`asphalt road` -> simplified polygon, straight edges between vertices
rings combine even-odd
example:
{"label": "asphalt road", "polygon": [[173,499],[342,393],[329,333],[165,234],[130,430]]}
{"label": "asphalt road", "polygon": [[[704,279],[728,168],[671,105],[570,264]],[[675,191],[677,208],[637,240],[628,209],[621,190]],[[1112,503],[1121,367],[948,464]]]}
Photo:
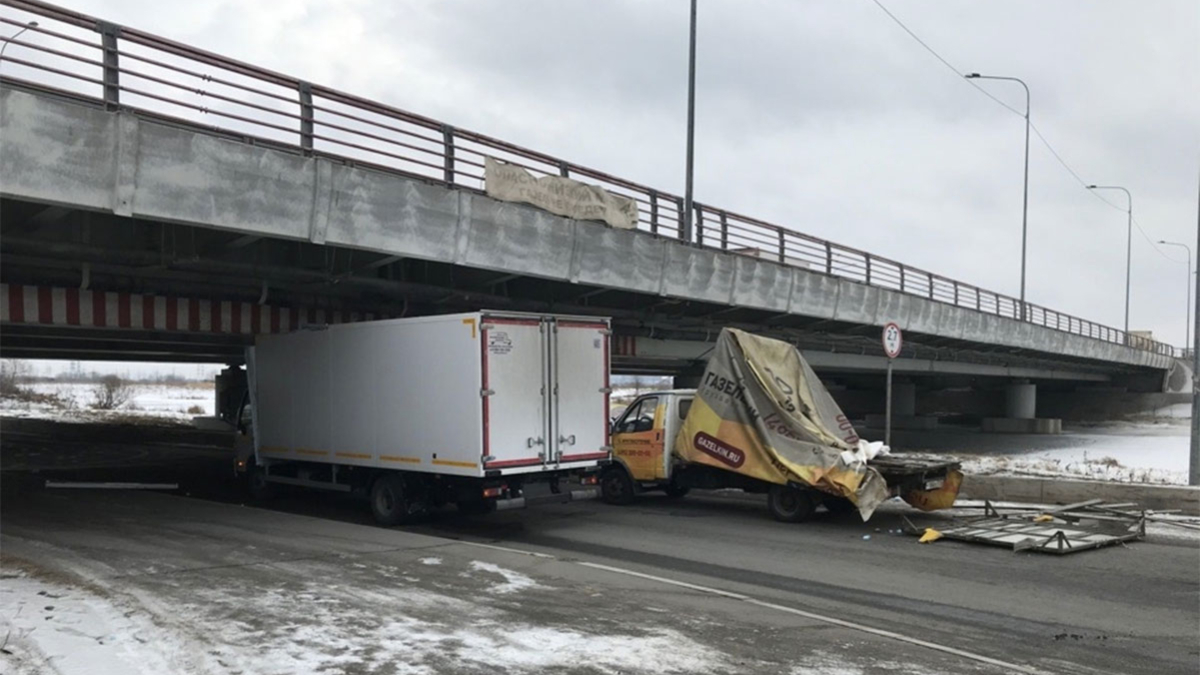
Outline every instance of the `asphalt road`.
{"label": "asphalt road", "polygon": [[[857,639],[874,662],[896,664],[896,658],[925,672],[1006,672],[971,659],[947,661],[947,654],[863,630],[889,631],[984,657],[1054,673],[1200,673],[1200,544],[1195,540],[1152,537],[1141,543],[1059,557],[950,542],[920,545],[911,537],[891,533],[906,515],[921,523],[938,521],[900,506],[887,507],[868,523],[821,513],[809,522],[793,526],[772,521],[759,501],[698,494],[676,501],[649,495],[628,508],[585,502],[473,517],[438,512],[428,524],[392,532],[373,527],[361,504],[341,496],[298,492],[271,503],[263,517],[316,516],[286,521],[290,532],[313,531],[311,542],[288,542],[289,555],[306,546],[314,556],[333,540],[388,538],[385,548],[404,548],[408,537],[420,537],[422,547],[438,541],[484,543],[545,554],[575,571],[556,570],[554,584],[612,588],[619,606],[633,593],[668,588],[657,581],[634,577],[637,587],[624,586],[618,573],[581,572],[577,563],[586,562],[735,593],[758,604],[699,592],[707,599],[675,600],[712,625],[759,630],[769,623],[776,631],[756,649],[772,664]],[[219,452],[197,449],[213,439],[172,436],[163,444],[149,436],[97,438],[93,432],[64,435],[53,426],[13,428],[6,419],[0,460],[29,456],[30,445],[41,448],[42,460],[100,449],[112,457],[140,457],[135,466],[106,469],[70,459],[72,477],[114,479],[135,474],[141,479],[179,479],[192,499],[167,496],[174,518],[187,519],[191,502],[199,519],[225,518],[212,502],[239,503],[239,493],[218,480],[228,467]],[[55,495],[57,507],[32,508],[48,497],[35,484],[56,471],[48,466],[35,475],[28,463],[18,472],[6,470],[2,533],[69,546],[71,540],[54,534],[58,523],[70,509]],[[109,540],[134,537],[146,548],[158,506],[139,516],[139,505],[154,502],[145,495],[121,507],[122,518],[151,519],[140,525],[112,522]],[[266,520],[244,528],[222,526],[221,537],[262,543]],[[163,547],[203,546],[203,538],[166,536],[174,528],[161,526]],[[796,623],[792,632],[779,632],[780,621],[797,620],[789,608],[821,619]],[[172,443],[184,448],[173,465]],[[101,532],[108,520],[91,516]],[[868,665],[846,672],[873,672]],[[81,495],[69,499],[94,500],[101,497]]]}

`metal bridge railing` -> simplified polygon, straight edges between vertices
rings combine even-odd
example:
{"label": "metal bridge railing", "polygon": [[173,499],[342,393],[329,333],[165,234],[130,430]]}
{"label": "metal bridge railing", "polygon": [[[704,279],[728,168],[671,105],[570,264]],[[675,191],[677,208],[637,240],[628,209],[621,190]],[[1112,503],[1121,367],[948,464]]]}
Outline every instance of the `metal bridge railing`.
{"label": "metal bridge railing", "polygon": [[[639,207],[639,229],[660,237],[682,239],[683,199],[679,196],[357,96],[301,80],[35,0],[0,0],[6,8],[0,27],[11,35],[34,19],[39,24],[10,42],[0,62],[3,80],[101,101],[110,109],[126,109],[176,122],[202,126],[211,132],[403,174],[468,190],[482,191],[484,159],[489,156],[524,168],[535,174],[572,177],[634,199]],[[1059,331],[1173,356],[1183,353],[1169,345],[1029,303],[948,278],[892,260],[702,203],[696,203],[690,244],[763,259],[980,312],[1020,320]]]}

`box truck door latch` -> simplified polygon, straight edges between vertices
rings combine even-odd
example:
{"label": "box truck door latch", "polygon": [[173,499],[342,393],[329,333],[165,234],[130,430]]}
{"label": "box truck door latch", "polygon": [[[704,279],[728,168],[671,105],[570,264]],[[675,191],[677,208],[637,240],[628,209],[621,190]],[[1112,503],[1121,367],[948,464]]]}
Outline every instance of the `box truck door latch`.
{"label": "box truck door latch", "polygon": [[575,445],[576,441],[576,436],[572,434],[573,435],[567,436],[560,436],[558,440],[560,444],[564,444]]}
{"label": "box truck door latch", "polygon": [[495,394],[495,390],[491,389],[480,389],[480,396],[483,397],[491,396]]}
{"label": "box truck door latch", "polygon": [[544,439],[541,437],[528,437],[527,440],[527,448],[531,448],[535,446],[539,446],[544,444]]}

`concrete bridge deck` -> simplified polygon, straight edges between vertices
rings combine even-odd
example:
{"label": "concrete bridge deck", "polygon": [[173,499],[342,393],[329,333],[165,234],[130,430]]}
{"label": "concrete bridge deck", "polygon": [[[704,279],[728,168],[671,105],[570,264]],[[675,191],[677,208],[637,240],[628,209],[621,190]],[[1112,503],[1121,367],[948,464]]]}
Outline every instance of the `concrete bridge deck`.
{"label": "concrete bridge deck", "polygon": [[[26,15],[44,18],[35,39],[14,41],[5,57],[0,99],[0,212],[4,220],[3,281],[12,285],[175,296],[205,302],[271,304],[291,313],[317,306],[389,316],[487,306],[611,315],[622,333],[644,339],[704,340],[722,325],[738,325],[795,339],[819,350],[877,358],[877,329],[888,320],[901,324],[912,346],[929,351],[929,361],[961,361],[1006,369],[1036,366],[1044,371],[1163,374],[1174,366],[1173,348],[908,266],[704,204],[697,205],[698,228],[682,233],[677,197],[462,129],[39,2],[3,0],[10,25]],[[489,198],[479,190],[482,158],[495,157],[544,173],[564,174],[638,200],[639,230],[622,230]],[[75,53],[52,50],[55,41],[68,41]],[[147,52],[157,57],[158,71],[146,65]]]}

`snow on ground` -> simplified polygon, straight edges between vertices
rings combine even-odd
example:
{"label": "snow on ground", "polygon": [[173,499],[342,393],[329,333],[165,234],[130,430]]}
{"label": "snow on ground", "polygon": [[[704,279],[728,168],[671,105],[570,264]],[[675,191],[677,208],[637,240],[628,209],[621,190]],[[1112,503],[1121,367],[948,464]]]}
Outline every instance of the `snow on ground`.
{"label": "snow on ground", "polygon": [[[961,458],[963,469],[968,475],[1011,475],[1056,478],[1064,478],[1152,484],[1187,485],[1187,470],[1171,470],[1144,466],[1128,466],[1110,455],[1090,456],[1085,452],[1079,455],[1061,457],[1047,456],[1047,452],[1020,456],[974,456]],[[1141,463],[1138,459],[1126,461]]]}
{"label": "snow on ground", "polygon": [[[10,636],[0,656],[0,670],[20,675],[71,674],[104,675],[237,672],[243,674],[383,672],[410,675],[498,672],[520,674],[590,671],[655,675],[733,672],[727,654],[668,626],[640,626],[634,631],[604,631],[531,623],[444,593],[401,585],[378,589],[324,580],[264,588],[260,585],[216,584],[189,590],[187,600],[166,600],[187,581],[162,576],[159,590],[107,588],[119,580],[97,578],[89,589],[7,568],[0,586],[0,632]],[[488,564],[472,564],[470,568],[528,579],[526,586],[551,590],[522,575]]]}
{"label": "snow on ground", "polygon": [[[101,598],[81,590],[50,583],[13,570],[5,570],[0,590],[0,627],[6,635],[4,649],[14,665],[13,675],[49,673],[88,673],[92,675],[122,675],[140,673],[147,675],[172,672],[172,664],[163,658],[165,643],[148,650],[145,645],[160,639],[153,625],[143,620],[134,613],[124,613]],[[9,660],[0,655],[0,665]]]}
{"label": "snow on ground", "polygon": [[1102,429],[1089,429],[1064,433],[1063,446],[1033,452],[959,456],[967,474],[986,475],[994,474],[1073,478],[1110,481],[1186,485],[1189,444],[1188,427],[1177,424],[1125,423],[1107,425]]}
{"label": "snow on ground", "polygon": [[1186,485],[1190,437],[1190,427],[1185,420],[1158,418],[1142,420],[1096,423],[1068,428],[1060,435],[1014,435],[988,434],[948,427],[910,437],[905,446],[921,452],[899,451],[900,455],[933,455],[958,459],[969,475],[1013,475],[1178,485]]}
{"label": "snow on ground", "polygon": [[0,415],[21,418],[52,419],[64,421],[101,421],[109,419],[149,418],[172,421],[189,421],[196,416],[210,416],[214,414],[215,401],[212,383],[200,382],[181,384],[152,384],[130,383],[130,399],[116,410],[99,410],[92,407],[97,385],[92,383],[38,382],[21,386],[39,396],[40,400],[20,400],[8,397],[0,398]]}

